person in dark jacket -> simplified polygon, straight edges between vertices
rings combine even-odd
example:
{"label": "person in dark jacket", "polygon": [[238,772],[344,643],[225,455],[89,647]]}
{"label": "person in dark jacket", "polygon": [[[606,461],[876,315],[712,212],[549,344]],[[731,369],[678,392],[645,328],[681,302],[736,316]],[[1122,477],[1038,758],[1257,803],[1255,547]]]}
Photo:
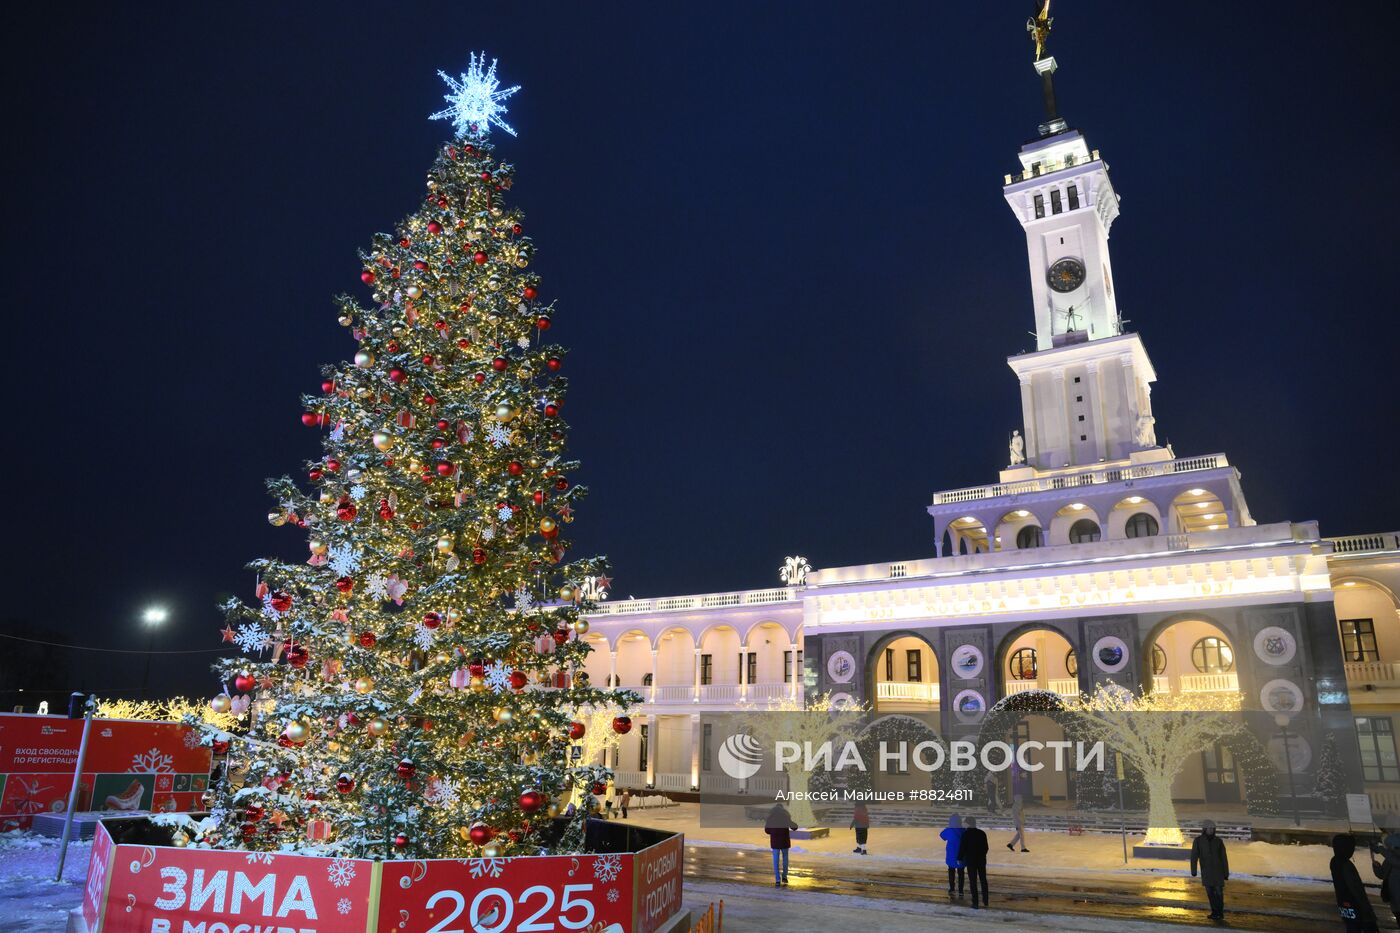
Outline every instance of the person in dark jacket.
{"label": "person in dark jacket", "polygon": [[856,847],[853,851],[857,854],[869,854],[866,848],[870,823],[870,817],[866,804],[862,801],[858,801],[854,807],[853,816],[851,826],[855,831]]}
{"label": "person in dark jacket", "polygon": [[965,865],[959,858],[960,845],[964,832],[961,815],[955,813],[950,815],[948,825],[940,833],[940,838],[945,841],[945,861],[948,870],[949,898],[955,897],[955,889],[954,885],[956,879],[956,897],[962,898],[964,891]]}
{"label": "person in dark jacket", "polygon": [[989,906],[987,874],[987,858],[989,845],[986,833],[977,827],[976,819],[969,817],[959,843],[957,859],[965,864],[974,909],[979,907],[978,894],[978,883],[980,878],[981,888],[981,906]]}
{"label": "person in dark jacket", "polygon": [[769,836],[772,853],[776,887],[788,884],[789,851],[791,847],[791,839],[790,832],[798,828],[789,813],[781,803],[777,803],[770,811],[765,821],[765,831]]}
{"label": "person in dark jacket", "polygon": [[1190,861],[1191,877],[1196,877],[1199,869],[1201,882],[1206,891],[1210,907],[1209,919],[1220,921],[1224,919],[1223,893],[1225,883],[1229,877],[1228,859],[1224,843],[1216,834],[1216,824],[1208,819],[1201,821],[1202,832],[1193,840]]}
{"label": "person in dark jacket", "polygon": [[1348,933],[1378,933],[1378,924],[1363,883],[1352,860],[1355,850],[1355,837],[1349,834],[1338,834],[1331,839],[1334,855],[1330,862],[1330,869],[1339,912]]}
{"label": "person in dark jacket", "polygon": [[1389,905],[1400,927],[1400,870],[1400,832],[1390,832],[1379,846],[1373,848],[1373,852],[1381,856],[1378,862],[1373,855],[1372,862],[1373,872],[1382,883],[1381,896]]}

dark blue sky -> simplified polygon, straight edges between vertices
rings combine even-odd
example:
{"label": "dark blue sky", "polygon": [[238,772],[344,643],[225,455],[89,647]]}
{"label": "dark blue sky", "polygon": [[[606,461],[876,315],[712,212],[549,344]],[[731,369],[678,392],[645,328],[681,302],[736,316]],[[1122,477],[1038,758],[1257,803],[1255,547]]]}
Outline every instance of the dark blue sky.
{"label": "dark blue sky", "polygon": [[[581,553],[606,552],[615,563],[616,596],[700,592],[773,585],[783,556],[800,551],[818,567],[930,555],[930,492],[994,480],[1019,415],[1017,384],[1004,358],[1030,346],[1031,311],[1022,233],[1000,196],[1001,179],[1041,116],[1022,2],[807,4],[258,4],[248,7],[95,5],[87,14],[32,7],[4,36],[7,171],[3,204],[7,302],[6,617],[92,645],[142,647],[135,616],[152,599],[173,607],[165,648],[216,648],[220,596],[252,590],[244,562],[261,554],[305,555],[301,535],[267,526],[263,476],[299,472],[316,439],[299,424],[299,394],[317,386],[319,364],[353,352],[330,297],[359,289],[356,250],[415,207],[445,124],[425,119],[441,102],[438,68],[461,71],[472,48],[499,57],[520,139],[497,138],[519,171],[512,199],[526,211],[547,296],[561,303],[556,336],[570,347],[572,445],[592,493],[574,526]],[[1120,304],[1155,360],[1158,431],[1182,455],[1225,451],[1239,467],[1258,521],[1318,519],[1329,535],[1398,528],[1395,221],[1399,200],[1394,53],[1400,10],[1395,3],[1131,4],[1069,0],[1055,6],[1061,111],[1108,160],[1123,206],[1111,243]],[[87,658],[76,685],[109,693],[140,681],[140,658]],[[156,662],[163,688],[210,691],[206,656]]]}

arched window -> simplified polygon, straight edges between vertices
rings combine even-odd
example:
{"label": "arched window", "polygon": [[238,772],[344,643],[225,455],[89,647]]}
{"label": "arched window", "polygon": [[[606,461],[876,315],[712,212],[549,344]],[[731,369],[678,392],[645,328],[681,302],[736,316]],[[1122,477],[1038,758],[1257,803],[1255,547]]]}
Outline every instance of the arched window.
{"label": "arched window", "polygon": [[1161,675],[1165,673],[1167,666],[1167,655],[1164,649],[1160,645],[1154,643],[1152,651],[1152,669],[1154,675]]}
{"label": "arched window", "polygon": [[618,687],[622,684],[618,675],[614,674],[609,677],[608,682],[609,687]]}
{"label": "arched window", "polygon": [[642,686],[649,687],[653,685],[653,674],[648,673],[643,676],[642,681]]}
{"label": "arched window", "polygon": [[1024,681],[1037,679],[1037,656],[1034,648],[1019,648],[1011,656],[1009,662],[1009,671],[1012,678],[1016,680]]}
{"label": "arched window", "polygon": [[1224,673],[1234,670],[1234,661],[1232,648],[1224,639],[1214,636],[1207,636],[1200,639],[1194,644],[1191,654],[1193,664],[1200,673]]}
{"label": "arched window", "polygon": [[1126,537],[1131,538],[1153,537],[1159,533],[1159,523],[1151,514],[1140,512],[1131,516],[1128,520],[1125,527]]}
{"label": "arched window", "polygon": [[1077,656],[1075,650],[1071,649],[1066,654],[1065,662],[1066,670],[1069,676],[1073,677],[1077,677],[1078,673]]}
{"label": "arched window", "polygon": [[1027,525],[1018,531],[1016,539],[1016,545],[1018,549],[1031,549],[1043,546],[1043,533],[1041,527],[1037,525]]}
{"label": "arched window", "polygon": [[1081,519],[1074,523],[1069,532],[1069,542],[1076,544],[1100,541],[1101,533],[1099,525],[1091,519]]}

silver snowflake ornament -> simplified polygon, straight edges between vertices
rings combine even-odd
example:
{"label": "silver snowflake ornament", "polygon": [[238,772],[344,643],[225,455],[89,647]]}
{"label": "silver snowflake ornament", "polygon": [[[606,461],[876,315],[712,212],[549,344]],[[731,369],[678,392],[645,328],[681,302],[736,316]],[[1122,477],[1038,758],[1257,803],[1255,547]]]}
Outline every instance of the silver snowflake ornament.
{"label": "silver snowflake ornament", "polygon": [[494,662],[485,669],[483,677],[484,683],[494,692],[499,694],[511,689],[510,679],[513,672],[512,668],[502,662]]}
{"label": "silver snowflake ornament", "polygon": [[241,650],[246,653],[251,653],[261,651],[266,647],[269,640],[267,635],[262,628],[251,623],[244,623],[239,626],[233,639],[233,643]]}
{"label": "silver snowflake ornament", "polygon": [[419,623],[414,630],[412,637],[413,642],[420,650],[427,651],[431,649],[434,643],[435,637],[433,630]]}
{"label": "silver snowflake ornament", "polygon": [[498,510],[496,514],[497,518],[503,522],[507,522],[514,516],[514,510],[508,505],[503,505]]}
{"label": "silver snowflake ornament", "polygon": [[349,494],[352,499],[356,501],[360,501],[364,499],[367,493],[366,487],[357,484],[351,487]]}
{"label": "silver snowflake ornament", "polygon": [[348,545],[333,545],[328,552],[328,566],[339,576],[349,576],[356,572],[361,566],[361,555],[357,550]]}
{"label": "silver snowflake ornament", "polygon": [[495,447],[499,449],[509,444],[511,440],[511,432],[501,424],[495,424],[486,432],[486,439]]}
{"label": "silver snowflake ornament", "polygon": [[522,588],[514,593],[514,607],[517,612],[526,612],[534,606],[534,600],[526,589]]}
{"label": "silver snowflake ornament", "polygon": [[484,51],[478,59],[477,53],[471,53],[467,71],[455,79],[443,71],[437,73],[448,85],[451,92],[443,96],[450,106],[430,115],[430,119],[450,119],[458,136],[484,137],[493,124],[513,136],[517,133],[503,118],[507,110],[504,101],[521,89],[519,85],[502,89],[496,74],[497,61],[493,58],[487,67]]}

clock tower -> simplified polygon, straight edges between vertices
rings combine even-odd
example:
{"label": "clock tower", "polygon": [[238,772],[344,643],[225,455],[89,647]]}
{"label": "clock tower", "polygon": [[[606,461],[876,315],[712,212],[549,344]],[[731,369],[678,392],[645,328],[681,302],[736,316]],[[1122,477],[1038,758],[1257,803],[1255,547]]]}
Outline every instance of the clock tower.
{"label": "clock tower", "polygon": [[1108,244],[1109,232],[1119,213],[1119,199],[1100,154],[1059,115],[1052,81],[1058,64],[1045,50],[1051,24],[1047,5],[1043,15],[1026,24],[1036,44],[1035,70],[1040,79],[1047,114],[1036,138],[1020,147],[1020,172],[1005,176],[1004,197],[1025,232],[1037,350],[1007,360],[1022,384],[1024,463],[1014,463],[1008,473],[1018,475],[1029,470],[1050,470],[1125,459],[1150,459],[1168,456],[1157,444],[1149,390],[1156,375],[1139,337],[1122,329]]}

